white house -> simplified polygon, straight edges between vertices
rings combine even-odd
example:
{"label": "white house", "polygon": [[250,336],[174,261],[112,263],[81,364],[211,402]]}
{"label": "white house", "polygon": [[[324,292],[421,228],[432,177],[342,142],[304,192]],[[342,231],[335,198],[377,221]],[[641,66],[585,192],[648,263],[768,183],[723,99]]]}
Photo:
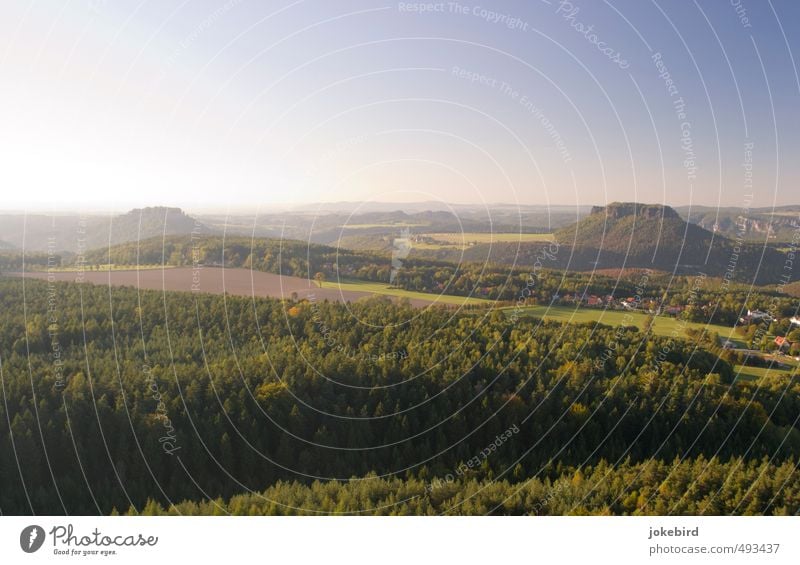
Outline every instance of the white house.
{"label": "white house", "polygon": [[758,310],[752,310],[748,309],[747,313],[747,317],[753,320],[761,320],[772,321],[772,317],[769,313]]}

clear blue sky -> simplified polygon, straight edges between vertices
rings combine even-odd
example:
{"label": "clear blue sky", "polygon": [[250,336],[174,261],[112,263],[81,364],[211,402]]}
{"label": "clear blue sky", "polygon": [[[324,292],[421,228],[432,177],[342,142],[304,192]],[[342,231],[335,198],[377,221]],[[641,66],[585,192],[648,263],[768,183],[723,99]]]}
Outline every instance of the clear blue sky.
{"label": "clear blue sky", "polygon": [[800,1],[609,1],[443,2],[321,1],[49,0],[4,2],[0,10],[0,174],[4,208],[95,208],[166,204],[196,209],[342,200],[479,202],[517,202],[527,204],[597,204],[617,200],[735,206],[799,203],[800,84],[798,80]]}

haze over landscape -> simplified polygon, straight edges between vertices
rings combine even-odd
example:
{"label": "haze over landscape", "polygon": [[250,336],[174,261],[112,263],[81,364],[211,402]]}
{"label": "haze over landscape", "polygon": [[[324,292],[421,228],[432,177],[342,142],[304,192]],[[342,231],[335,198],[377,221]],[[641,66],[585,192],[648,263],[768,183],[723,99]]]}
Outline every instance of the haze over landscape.
{"label": "haze over landscape", "polygon": [[[121,563],[195,558],[240,560],[239,556],[333,562],[437,560],[463,562],[593,561],[640,564],[644,555],[723,553],[740,557],[800,558],[790,535],[800,511],[800,83],[795,57],[800,41],[800,3],[792,1],[518,0],[491,3],[267,0],[129,2],[44,0],[0,5],[0,532],[27,554],[44,547],[58,557],[84,546],[116,546],[65,534],[89,515],[106,530],[131,528],[117,516],[162,516],[166,542],[157,548],[117,548]],[[372,531],[368,517],[351,526],[259,522],[257,516],[527,516],[502,535],[485,522],[466,521],[446,532],[433,520],[421,520],[414,538],[390,523]],[[248,516],[215,522],[213,536],[186,516]],[[781,521],[721,522],[723,516],[794,516]],[[551,516],[595,516],[597,521],[547,521]],[[608,516],[647,516],[648,522],[606,520]]]}
{"label": "haze over landscape", "polygon": [[728,2],[670,3],[623,1],[612,4],[514,1],[485,7],[454,3],[384,3],[367,0],[328,2],[162,2],[137,5],[100,0],[69,8],[53,1],[5,4],[0,19],[0,123],[0,186],[6,187],[3,209],[80,209],[125,211],[138,206],[175,205],[191,211],[263,209],[280,204],[345,201],[601,205],[613,201],[657,202],[672,205],[743,206],[749,201],[763,206],[795,204],[800,164],[790,157],[798,152],[800,84],[792,56],[798,41],[794,26],[800,11],[796,2],[753,3],[739,9]]}

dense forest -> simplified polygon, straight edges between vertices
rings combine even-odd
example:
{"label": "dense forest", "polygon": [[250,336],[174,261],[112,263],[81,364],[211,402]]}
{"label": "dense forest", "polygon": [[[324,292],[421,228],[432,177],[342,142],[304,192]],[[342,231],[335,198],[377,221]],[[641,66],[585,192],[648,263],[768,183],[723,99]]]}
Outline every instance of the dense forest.
{"label": "dense forest", "polygon": [[800,497],[800,476],[792,463],[772,464],[768,461],[735,459],[724,463],[701,455],[695,459],[664,462],[651,460],[637,465],[626,462],[614,467],[604,462],[580,468],[557,467],[551,472],[524,480],[519,478],[492,480],[462,479],[438,482],[415,478],[408,479],[367,477],[345,482],[279,483],[263,491],[234,496],[228,500],[216,499],[199,502],[187,501],[166,507],[152,500],[141,510],[130,508],[128,514],[164,515],[316,515],[321,513],[339,515],[662,515],[796,515]]}
{"label": "dense forest", "polygon": [[[800,386],[793,377],[734,383],[732,365],[704,348],[702,340],[659,338],[632,327],[550,323],[524,318],[514,321],[497,311],[459,313],[435,309],[418,310],[378,298],[346,304],[143,291],[28,280],[0,279],[0,364],[3,401],[0,405],[0,508],[3,513],[70,514],[152,510],[191,500],[189,506],[253,491],[275,492],[276,507],[251,499],[247,512],[275,512],[281,501],[312,500],[346,510],[360,504],[373,483],[372,501],[404,501],[402,494],[427,491],[430,497],[402,503],[397,512],[442,512],[469,493],[488,487],[461,511],[478,512],[507,491],[510,502],[496,512],[527,513],[535,490],[582,474],[590,483],[601,468],[610,482],[589,493],[573,512],[654,512],[679,500],[670,480],[658,479],[671,471],[691,477],[704,461],[714,473],[696,483],[684,512],[697,512],[716,487],[721,496],[703,507],[712,513],[736,507],[740,512],[795,513],[800,509],[795,483],[776,480],[797,464],[800,451]],[[654,506],[630,502],[644,495]],[[769,479],[753,482],[765,467]],[[630,479],[639,468],[644,475],[640,482]],[[583,486],[562,493],[578,497]],[[567,511],[561,502],[546,512]],[[240,497],[228,503],[236,513]],[[374,481],[348,481],[373,475]]]}

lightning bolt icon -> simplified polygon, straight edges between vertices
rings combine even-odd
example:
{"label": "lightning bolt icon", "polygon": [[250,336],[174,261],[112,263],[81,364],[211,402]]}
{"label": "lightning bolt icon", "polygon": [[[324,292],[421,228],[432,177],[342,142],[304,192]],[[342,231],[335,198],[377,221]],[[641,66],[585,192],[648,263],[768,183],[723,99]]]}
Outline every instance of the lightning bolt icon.
{"label": "lightning bolt icon", "polygon": [[33,528],[30,533],[28,550],[29,549],[30,549],[35,541],[38,537],[38,528]]}

